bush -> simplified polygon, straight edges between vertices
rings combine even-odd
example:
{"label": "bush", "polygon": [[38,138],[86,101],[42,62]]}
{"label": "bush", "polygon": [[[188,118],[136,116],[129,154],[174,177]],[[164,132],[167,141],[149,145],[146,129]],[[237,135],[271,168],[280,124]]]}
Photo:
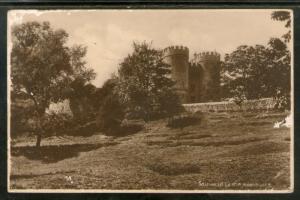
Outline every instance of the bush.
{"label": "bush", "polygon": [[120,129],[123,133],[128,134],[132,134],[142,130],[143,129],[145,125],[145,121],[143,120],[130,120],[124,119],[121,124]]}
{"label": "bush", "polygon": [[69,135],[84,136],[90,136],[99,130],[99,128],[97,126],[95,121],[91,121],[93,122],[89,122],[82,125],[76,126],[74,129],[70,130],[70,131]]}
{"label": "bush", "polygon": [[102,106],[101,104],[97,117],[96,121],[97,127],[101,130],[105,132],[114,132],[120,129],[120,127],[121,123],[124,118],[124,111],[123,107],[120,103],[117,95],[113,93],[109,95],[103,100]]}
{"label": "bush", "polygon": [[47,136],[48,135],[52,135],[65,134],[69,132],[75,125],[73,121],[73,118],[69,115],[64,113],[60,113],[56,114],[57,113],[53,113],[49,114],[46,114],[42,120],[42,125],[43,129]]}
{"label": "bush", "polygon": [[183,129],[185,127],[199,123],[200,123],[202,118],[200,114],[194,115],[188,114],[188,115],[181,116],[183,115],[173,117],[168,120],[167,126],[171,128],[178,128]]}
{"label": "bush", "polygon": [[11,130],[11,137],[15,137],[24,133],[25,132],[32,132],[33,130],[32,121],[33,117],[32,113],[34,112],[33,104],[30,100],[26,99],[25,100],[19,99],[15,99],[17,100],[12,100],[11,107],[11,122],[10,126]]}
{"label": "bush", "polygon": [[243,102],[246,100],[247,100],[246,95],[245,89],[244,86],[238,86],[232,90],[231,89],[231,93],[235,96],[233,96],[233,102],[239,106],[241,107]]}
{"label": "bush", "polygon": [[124,119],[119,126],[113,128],[105,129],[104,134],[107,135],[113,136],[120,137],[128,135],[134,134],[144,129],[145,123],[145,121],[143,120],[132,120]]}
{"label": "bush", "polygon": [[287,96],[281,96],[276,98],[275,99],[275,103],[276,101],[274,108],[280,110],[290,110],[290,98]]}

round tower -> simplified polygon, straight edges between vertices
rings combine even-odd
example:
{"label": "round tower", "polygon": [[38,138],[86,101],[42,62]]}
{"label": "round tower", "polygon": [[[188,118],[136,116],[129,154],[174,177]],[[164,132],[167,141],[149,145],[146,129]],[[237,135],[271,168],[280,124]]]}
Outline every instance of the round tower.
{"label": "round tower", "polygon": [[201,99],[200,93],[202,76],[202,71],[200,63],[194,62],[190,62],[189,67],[190,65],[189,74],[189,103],[196,103],[200,101]]}
{"label": "round tower", "polygon": [[200,91],[201,100],[202,102],[213,101],[219,101],[220,99],[220,93],[219,95],[220,87],[220,54],[216,52],[204,52],[200,53],[195,56],[196,60],[200,63],[202,70],[201,90]]}
{"label": "round tower", "polygon": [[171,67],[171,78],[176,82],[175,87],[179,95],[182,102],[182,103],[186,103],[189,101],[188,97],[189,77],[189,50],[187,47],[179,46],[172,46],[168,47],[163,50],[164,58],[164,62],[170,65]]}

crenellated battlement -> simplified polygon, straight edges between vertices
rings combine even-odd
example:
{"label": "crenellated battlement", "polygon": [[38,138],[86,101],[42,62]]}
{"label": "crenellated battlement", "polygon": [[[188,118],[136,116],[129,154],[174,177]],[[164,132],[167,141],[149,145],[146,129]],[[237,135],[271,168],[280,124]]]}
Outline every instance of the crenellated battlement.
{"label": "crenellated battlement", "polygon": [[197,63],[191,62],[189,62],[189,66],[192,68],[196,68],[197,67]]}
{"label": "crenellated battlement", "polygon": [[219,61],[221,56],[220,55],[220,54],[214,51],[213,52],[209,51],[205,51],[207,52],[202,52],[194,54],[194,60],[197,62],[205,60],[214,60]]}
{"label": "crenellated battlement", "polygon": [[187,55],[187,56],[189,55],[189,51],[188,47],[182,46],[183,45],[179,46],[170,46],[166,48],[163,50],[163,54],[166,56],[170,55],[179,54]]}
{"label": "crenellated battlement", "polygon": [[191,68],[199,68],[200,66],[200,64],[196,62],[190,61],[192,62],[189,62],[190,69]]}
{"label": "crenellated battlement", "polygon": [[193,62],[189,62],[189,72],[191,75],[195,75],[199,74],[201,69],[201,65],[198,63]]}
{"label": "crenellated battlement", "polygon": [[170,46],[162,50],[163,55],[163,59],[165,63],[171,66],[171,77],[176,83],[175,88],[178,92],[180,98],[183,103],[188,102],[194,102],[217,101],[219,100],[219,91],[220,58],[221,58],[220,54],[215,51],[207,51],[193,54],[192,59],[189,59],[189,48],[184,46]]}

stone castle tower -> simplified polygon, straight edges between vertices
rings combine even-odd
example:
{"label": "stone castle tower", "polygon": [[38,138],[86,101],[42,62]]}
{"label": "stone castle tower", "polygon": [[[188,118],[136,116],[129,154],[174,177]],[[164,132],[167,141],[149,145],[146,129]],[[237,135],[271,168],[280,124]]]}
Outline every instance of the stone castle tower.
{"label": "stone castle tower", "polygon": [[172,46],[167,48],[163,50],[164,56],[164,62],[170,65],[171,67],[171,77],[175,82],[176,80],[175,88],[177,91],[179,95],[182,102],[188,102],[189,100],[188,92],[189,90],[189,75],[190,77],[189,68],[189,50],[187,47],[179,46]]}
{"label": "stone castle tower", "polygon": [[179,46],[171,46],[163,49],[164,57],[164,61],[171,66],[171,76],[174,81],[176,81],[175,89],[177,90],[182,102],[185,103],[192,103],[214,101],[219,101],[220,99],[219,95],[220,81],[220,55],[216,52],[211,52],[195,53],[193,58],[189,61],[189,50],[187,47]]}

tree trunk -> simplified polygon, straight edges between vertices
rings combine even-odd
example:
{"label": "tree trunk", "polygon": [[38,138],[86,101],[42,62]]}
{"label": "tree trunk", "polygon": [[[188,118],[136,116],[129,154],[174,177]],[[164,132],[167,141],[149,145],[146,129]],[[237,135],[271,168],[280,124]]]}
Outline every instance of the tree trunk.
{"label": "tree trunk", "polygon": [[37,134],[36,147],[39,148],[41,143],[42,136],[39,132],[39,134]]}
{"label": "tree trunk", "polygon": [[[42,135],[42,129],[43,131],[42,127],[41,122],[43,116],[45,112],[46,106],[42,107],[40,107],[34,96],[29,93],[31,95],[29,95],[34,102],[35,106],[36,123],[37,123],[35,131],[36,131],[37,138],[36,143],[36,148],[39,148],[41,143]],[[41,105],[45,105],[47,104],[43,104]],[[41,109],[42,108],[44,109]]]}

